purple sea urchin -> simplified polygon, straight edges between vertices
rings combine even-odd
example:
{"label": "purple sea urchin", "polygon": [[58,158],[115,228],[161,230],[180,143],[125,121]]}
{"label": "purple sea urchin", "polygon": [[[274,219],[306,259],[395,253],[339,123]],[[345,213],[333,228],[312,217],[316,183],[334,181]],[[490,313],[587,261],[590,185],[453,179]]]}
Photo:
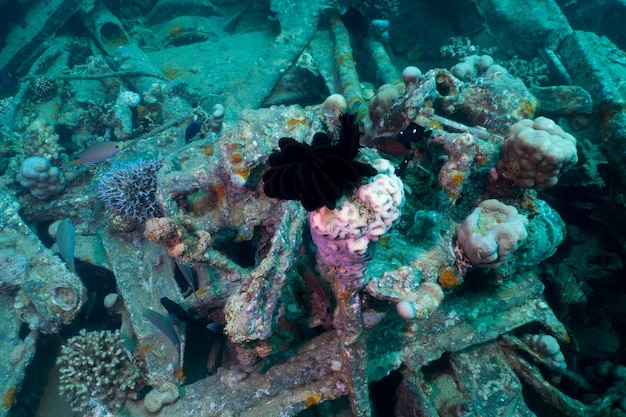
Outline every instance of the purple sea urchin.
{"label": "purple sea urchin", "polygon": [[150,218],[157,217],[161,214],[156,199],[156,175],[162,164],[157,160],[140,160],[140,161],[118,164],[114,164],[106,171],[102,175],[98,183],[99,198],[106,203],[108,209],[125,219],[143,223]]}

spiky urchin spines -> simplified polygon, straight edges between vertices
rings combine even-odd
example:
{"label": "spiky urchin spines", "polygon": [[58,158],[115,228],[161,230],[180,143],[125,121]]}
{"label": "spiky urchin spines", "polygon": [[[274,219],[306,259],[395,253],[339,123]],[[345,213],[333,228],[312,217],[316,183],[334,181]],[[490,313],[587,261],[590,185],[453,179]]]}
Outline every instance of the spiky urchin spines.
{"label": "spiky urchin spines", "polygon": [[340,118],[341,125],[340,136],[336,144],[332,144],[328,134],[321,132],[315,133],[311,145],[299,142],[291,138],[280,138],[279,143],[280,150],[273,153],[268,157],[269,168],[263,175],[264,191],[267,196],[288,200],[299,200],[307,211],[312,211],[324,206],[334,210],[337,201],[345,192],[356,187],[363,177],[370,177],[377,174],[376,169],[367,164],[352,160],[358,155],[360,134],[356,121],[356,116],[351,114],[342,114]]}
{"label": "spiky urchin spines", "polygon": [[102,174],[98,182],[98,195],[100,200],[104,201],[108,209],[127,220],[135,221],[142,224],[150,218],[161,216],[161,211],[156,199],[157,174],[162,165],[159,160],[147,159],[133,162],[117,163],[112,164],[110,168]]}

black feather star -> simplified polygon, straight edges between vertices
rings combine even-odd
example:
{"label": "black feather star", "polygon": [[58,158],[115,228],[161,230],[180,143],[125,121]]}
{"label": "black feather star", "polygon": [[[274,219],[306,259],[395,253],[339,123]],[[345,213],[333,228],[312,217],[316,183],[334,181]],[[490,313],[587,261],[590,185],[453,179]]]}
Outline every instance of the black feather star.
{"label": "black feather star", "polygon": [[367,164],[354,161],[360,147],[359,141],[360,135],[355,114],[342,114],[340,118],[341,125],[339,138],[336,144],[332,144],[328,135],[321,131],[314,135],[311,145],[299,142],[291,138],[280,138],[279,143],[280,150],[272,153],[268,158],[269,169],[263,173],[264,191],[267,196],[285,200],[299,200],[307,211],[312,211],[324,206],[330,209],[335,209],[337,199],[357,186],[363,177],[370,177],[377,174],[376,169]]}

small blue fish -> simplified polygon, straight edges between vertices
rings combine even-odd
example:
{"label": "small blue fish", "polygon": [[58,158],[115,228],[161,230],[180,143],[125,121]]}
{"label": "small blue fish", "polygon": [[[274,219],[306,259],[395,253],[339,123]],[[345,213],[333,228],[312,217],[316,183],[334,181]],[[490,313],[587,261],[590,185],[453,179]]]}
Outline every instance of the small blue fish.
{"label": "small blue fish", "polygon": [[76,273],[74,260],[75,240],[75,232],[73,224],[70,219],[65,219],[59,222],[56,233],[57,246],[61,256],[65,261],[68,267],[72,273]]}
{"label": "small blue fish", "polygon": [[6,68],[7,67],[3,67],[0,71],[0,76],[1,82],[3,86],[12,86],[16,85],[15,78]]}
{"label": "small blue fish", "polygon": [[87,148],[77,155],[75,159],[66,163],[61,167],[63,168],[74,165],[81,164],[90,164],[103,161],[114,155],[119,151],[120,147],[119,143],[108,141],[96,143]]}
{"label": "small blue fish", "polygon": [[170,321],[162,314],[154,310],[148,308],[143,310],[143,315],[169,339],[179,352],[180,351],[181,345],[180,339],[177,332]]}
{"label": "small blue fish", "polygon": [[176,330],[168,318],[156,311],[148,308],[143,310],[143,315],[172,342],[178,353],[179,357],[179,370],[183,369],[182,363],[182,359],[181,344],[180,338]]}
{"label": "small blue fish", "polygon": [[196,290],[197,292],[197,286],[195,282],[193,270],[190,265],[186,263],[182,263],[176,260],[175,259],[175,263],[185,279],[187,283],[196,296],[197,300]]}
{"label": "small blue fish", "polygon": [[202,124],[198,122],[193,122],[188,125],[188,126],[185,131],[185,142],[188,143],[199,133],[202,127]]}
{"label": "small blue fish", "polygon": [[195,318],[179,304],[166,297],[162,297],[160,301],[163,306],[168,312],[179,320],[185,323],[208,329],[214,333],[219,333],[224,324],[215,321],[208,318]]}

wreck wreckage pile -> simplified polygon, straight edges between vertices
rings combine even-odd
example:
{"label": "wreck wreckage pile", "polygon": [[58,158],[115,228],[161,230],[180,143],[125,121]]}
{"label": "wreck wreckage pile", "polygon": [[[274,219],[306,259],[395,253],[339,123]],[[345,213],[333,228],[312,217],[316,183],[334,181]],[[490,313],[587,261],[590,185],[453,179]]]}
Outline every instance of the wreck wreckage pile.
{"label": "wreck wreckage pile", "polygon": [[[621,170],[618,138],[623,110],[607,113],[601,128],[602,144],[578,141],[553,119],[560,118],[570,125],[588,122],[593,103],[616,104],[622,95],[606,73],[626,71],[617,65],[596,66],[593,44],[609,42],[572,29],[556,4],[543,0],[550,22],[535,19],[522,3],[484,1],[475,2],[491,31],[506,46],[512,18],[532,50],[541,49],[561,73],[585,88],[588,71],[603,83],[603,89],[527,86],[487,55],[469,55],[450,69],[398,71],[375,35],[363,40],[383,84],[367,98],[354,63],[348,32],[338,15],[306,2],[272,1],[281,32],[256,63],[244,87],[221,75],[232,90],[221,104],[183,81],[168,81],[176,68],[167,67],[161,55],[144,53],[102,2],[51,1],[48,26],[62,27],[61,11],[83,13],[100,51],[72,73],[60,73],[90,48],[56,37],[38,58],[27,56],[27,49],[3,49],[2,63],[19,72],[21,63],[33,61],[11,103],[4,103],[2,139],[10,149],[0,191],[2,211],[2,315],[18,314],[28,333],[25,337],[19,323],[4,317],[0,378],[6,405],[0,412],[6,416],[20,390],[42,335],[56,334],[76,322],[89,297],[80,272],[61,261],[27,225],[71,218],[77,233],[50,225],[59,252],[68,256],[62,233],[72,233],[71,254],[87,268],[98,267],[114,274],[115,290],[102,301],[120,328],[114,333],[79,333],[69,340],[60,359],[63,388],[78,412],[99,416],[124,407],[131,415],[290,416],[347,396],[354,416],[372,416],[371,383],[398,374],[396,416],[460,413],[534,415],[522,399],[522,381],[564,415],[596,415],[608,409],[625,393],[616,382],[601,399],[585,404],[563,393],[544,378],[541,368],[578,382],[585,378],[567,369],[559,344],[568,340],[567,332],[544,298],[540,266],[566,238],[566,224],[539,192],[563,181],[599,185],[602,181],[593,162],[600,153]],[[293,144],[288,160],[301,152],[318,157],[327,149],[296,145],[282,138],[309,144],[322,131],[331,143],[340,140],[348,112],[356,116],[362,148],[348,157],[367,173],[344,183],[328,181],[326,189],[304,190],[326,177],[276,184],[286,201],[266,196],[263,181],[289,181],[289,175],[265,175],[272,154]],[[207,336],[211,375],[183,385],[187,338],[199,321],[214,324]],[[304,75],[320,78],[330,94],[322,104],[259,107],[272,95],[278,102],[297,93]],[[90,391],[90,358],[71,361],[82,347],[123,367],[126,393],[111,393],[118,379],[101,370],[94,390]],[[171,2],[161,0],[149,16],[156,33],[176,45],[175,33],[159,17]],[[165,298],[181,307],[176,325],[162,324],[145,311],[167,313]],[[60,134],[70,129],[72,146],[87,150],[71,161]],[[448,374],[425,376],[424,368],[444,357]],[[101,149],[88,148],[91,131],[117,140],[101,142]],[[182,16],[177,23],[190,39],[202,35]],[[277,62],[297,62],[285,75],[271,66]],[[304,195],[325,202],[319,206],[300,205]],[[327,19],[331,28],[317,31],[320,19]],[[93,343],[108,340],[100,353]],[[204,102],[212,112],[190,105]],[[562,98],[551,102],[542,98],[549,94]],[[196,122],[197,134],[184,128]],[[178,267],[188,283],[180,285]],[[142,386],[150,387],[147,395],[138,395]],[[214,363],[221,350],[223,367]],[[124,184],[134,184],[126,198]]]}

